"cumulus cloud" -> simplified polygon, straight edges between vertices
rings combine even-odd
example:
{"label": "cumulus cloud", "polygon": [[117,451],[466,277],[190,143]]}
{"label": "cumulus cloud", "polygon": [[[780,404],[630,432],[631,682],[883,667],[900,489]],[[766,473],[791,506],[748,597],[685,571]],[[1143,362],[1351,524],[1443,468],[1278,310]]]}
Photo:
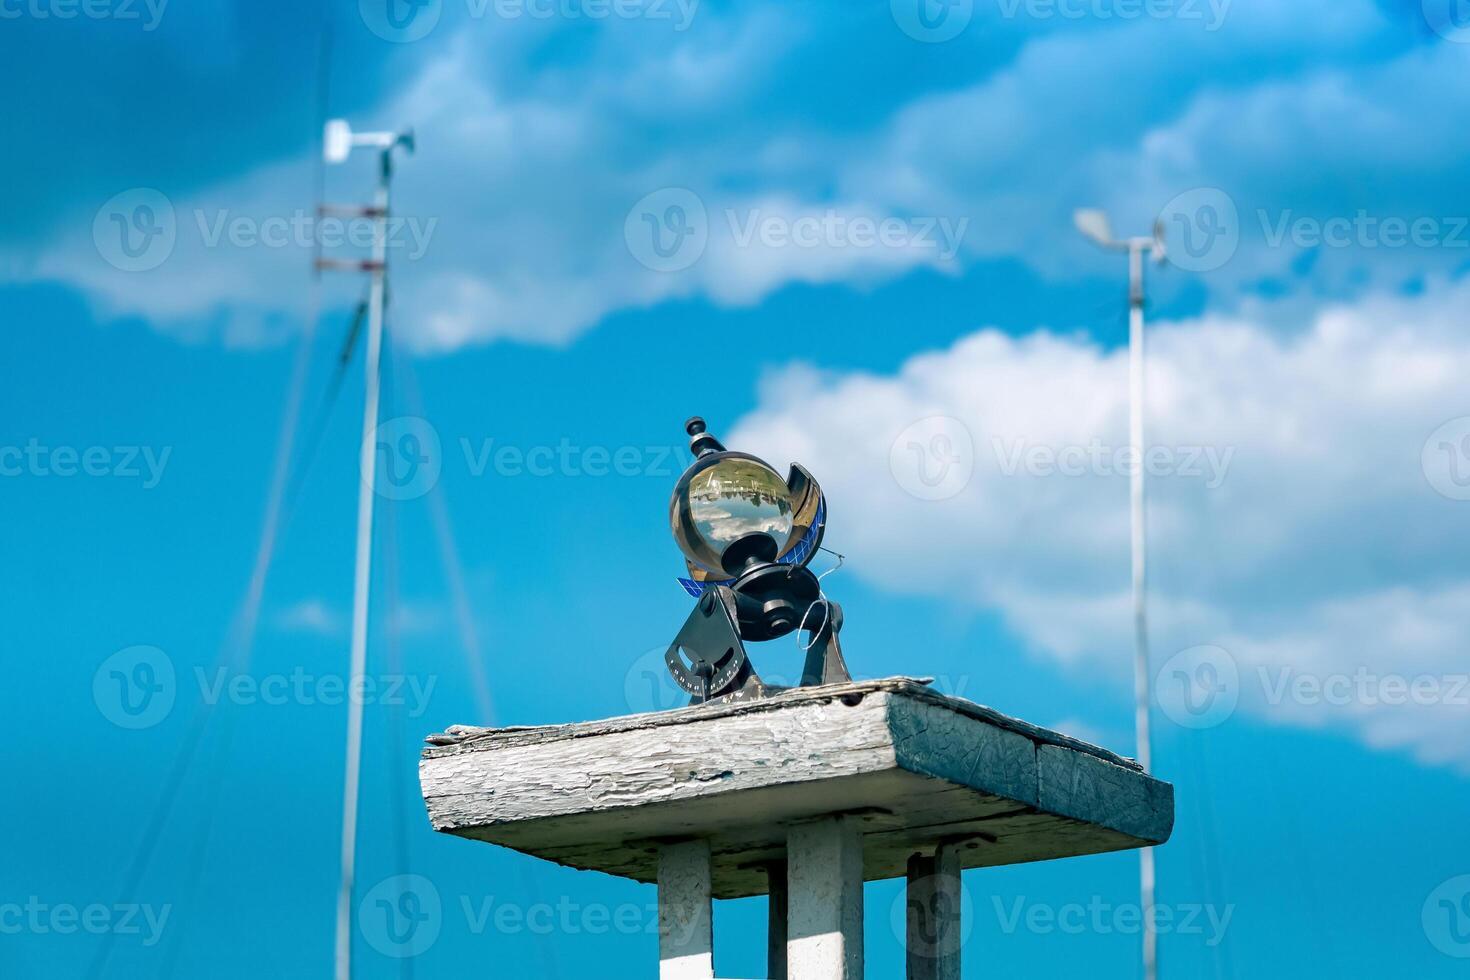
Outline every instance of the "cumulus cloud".
{"label": "cumulus cloud", "polygon": [[[1249,295],[1300,292],[1304,302],[1273,307],[1286,320],[1329,298],[1349,298],[1462,268],[1470,256],[1470,212],[1455,206],[1455,178],[1470,157],[1470,136],[1442,123],[1470,109],[1465,45],[1418,42],[1375,3],[1307,7],[1251,3],[1232,6],[1220,32],[1205,32],[1187,21],[1145,18],[1117,29],[1088,33],[1059,32],[1032,40],[1006,67],[966,88],[919,97],[896,114],[867,154],[858,155],[841,171],[843,191],[922,211],[968,215],[979,232],[969,237],[967,256],[1021,255],[1048,277],[1066,278],[1109,261],[1070,229],[1072,209],[1100,205],[1113,215],[1122,234],[1145,234],[1154,218],[1163,220],[1173,256],[1185,270],[1209,274],[1201,283],[1220,307],[1235,308]],[[1408,107],[1400,95],[1407,91],[1433,91],[1436,97]],[[1182,288],[1183,276],[1159,283],[1165,292]]]}
{"label": "cumulus cloud", "polygon": [[[1382,295],[1354,306],[1331,307],[1286,335],[1252,318],[1218,315],[1149,327],[1148,402],[1153,637],[1158,665],[1182,650],[1208,643],[1226,650],[1242,709],[1285,723],[1339,726],[1367,741],[1470,768],[1470,692],[1452,690],[1465,668],[1463,637],[1470,634],[1470,581],[1447,533],[1470,504],[1455,498],[1470,481],[1470,404],[1462,381],[1470,370],[1470,341],[1460,324],[1470,285],[1439,283],[1419,297]],[[1088,338],[1040,331],[1020,338],[982,329],[945,350],[916,355],[892,375],[829,372],[798,365],[766,380],[761,404],[729,439],[778,463],[798,458],[819,475],[831,498],[834,527],[856,573],[887,589],[935,595],[998,611],[1035,652],[1067,664],[1108,665],[1125,674],[1129,663],[1127,352],[1104,349]],[[1426,699],[1379,690],[1386,676],[1439,679],[1438,694]],[[1336,684],[1331,698],[1311,691],[1312,678]]]}
{"label": "cumulus cloud", "polygon": [[[730,11],[702,7],[690,29],[612,19],[569,46],[560,23],[444,24],[413,78],[357,123],[373,128],[416,126],[421,150],[398,173],[397,334],[424,350],[501,340],[566,344],[613,312],[698,296],[726,305],[751,305],[790,283],[873,284],[923,267],[957,274],[977,259],[1019,255],[1049,277],[1068,277],[1106,262],[1069,230],[1069,210],[1084,202],[1107,206],[1125,231],[1141,230],[1175,194],[1204,185],[1220,187],[1237,207],[1241,242],[1206,284],[1231,309],[1268,279],[1306,280],[1310,303],[1456,262],[1454,216],[1435,213],[1470,153],[1466,135],[1444,123],[1466,99],[1463,45],[1414,45],[1372,0],[1292,7],[1239,0],[1214,31],[1187,17],[1062,21],[1027,14],[975,23],[956,45],[1002,36],[957,89],[908,85],[900,104],[878,103],[858,119],[836,119],[816,79],[848,49],[881,59],[913,45],[886,16],[820,31],[812,11],[761,2]],[[178,229],[167,260],[139,271],[94,240],[90,211],[66,225],[71,233],[32,254],[0,256],[12,277],[61,279],[81,284],[108,315],[140,315],[165,329],[247,343],[271,341],[301,318],[311,248],[259,244],[266,222],[294,219],[312,209],[312,163],[284,160],[202,191],[171,195]],[[1316,249],[1304,245],[1293,220],[1351,217],[1361,208],[1377,219],[1438,219],[1430,248],[1385,248],[1363,243]],[[350,201],[365,196],[373,178],[367,165],[333,172],[332,197]],[[240,220],[253,232],[248,243],[215,234],[219,222]],[[1397,92],[1438,92],[1421,106],[1402,106]],[[352,287],[337,281],[328,304],[350,302]],[[1265,232],[1284,227],[1286,244],[1264,245]],[[137,202],[125,201],[119,218],[132,222]],[[1171,229],[1180,256],[1187,228]],[[566,54],[549,65],[548,45]],[[105,242],[123,229],[103,224]]]}

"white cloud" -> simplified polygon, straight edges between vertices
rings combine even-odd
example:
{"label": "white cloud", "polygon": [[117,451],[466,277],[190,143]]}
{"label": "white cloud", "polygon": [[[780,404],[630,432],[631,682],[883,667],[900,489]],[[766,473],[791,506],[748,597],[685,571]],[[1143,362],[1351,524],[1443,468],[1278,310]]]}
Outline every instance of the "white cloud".
{"label": "white cloud", "polygon": [[[391,609],[385,610],[381,620],[375,613],[374,628],[391,631],[401,638],[416,637],[435,634],[445,629],[450,621],[444,601],[399,597]],[[299,601],[281,610],[273,619],[276,628],[284,632],[301,633],[332,637],[345,635],[348,628],[348,616],[345,611],[334,607],[323,599],[314,597]]]}
{"label": "white cloud", "polygon": [[[824,126],[818,113],[763,125],[759,105],[836,53],[823,47],[857,39],[819,30],[808,14],[768,3],[726,12],[703,8],[687,33],[645,23],[609,21],[565,59],[548,65],[538,51],[553,40],[554,25],[524,22],[493,32],[477,21],[442,31],[443,48],[361,126],[417,128],[420,152],[397,171],[397,210],[425,233],[421,258],[395,249],[398,334],[422,349],[443,350],[500,339],[566,344],[611,313],[699,295],[724,305],[751,305],[791,282],[873,284],[923,266],[956,273],[978,257],[1021,256],[1050,276],[1073,276],[1076,263],[1106,263],[1070,231],[1068,213],[1079,202],[1107,205],[1131,231],[1181,189],[1216,183],[1234,195],[1246,217],[1257,204],[1338,213],[1354,200],[1313,196],[1323,186],[1354,188],[1367,151],[1386,169],[1374,186],[1419,186],[1400,177],[1426,169],[1423,134],[1433,134],[1435,159],[1470,157],[1463,135],[1412,114],[1379,112],[1403,91],[1430,87],[1447,100],[1424,108],[1442,122],[1469,95],[1455,45],[1438,45],[1343,74],[1332,65],[1361,61],[1370,41],[1390,28],[1371,0],[1282,9],[1279,4],[1236,2],[1218,33],[1189,20],[1149,19],[1098,26],[1018,18],[999,27],[1034,32],[1013,57],[967,88],[925,95],[860,127]],[[142,315],[164,329],[249,344],[279,337],[304,309],[310,249],[208,244],[205,225],[224,215],[256,223],[311,211],[313,163],[290,159],[174,200],[179,237],[167,262],[149,271],[123,272],[104,262],[91,238],[92,212],[77,215],[70,235],[26,256],[0,256],[9,275],[78,282],[108,315]],[[645,267],[624,235],[634,203],[664,188],[690,188],[700,198],[708,239],[701,253],[671,272]],[[809,246],[739,238],[754,220],[793,226],[837,219],[908,222],[907,238],[876,247],[821,233]],[[1251,248],[1210,277],[1210,289],[1230,290],[1287,268],[1299,250]],[[1328,295],[1348,294],[1362,278],[1360,250],[1336,250],[1317,273]],[[332,174],[332,199],[365,197],[373,180],[365,158]],[[1424,203],[1411,196],[1361,201],[1412,219]],[[1321,133],[1313,166],[1301,165],[1302,133]],[[349,303],[355,283],[333,279],[328,302]],[[949,237],[924,229],[935,220],[951,223]],[[1418,146],[1382,162],[1385,147]],[[866,31],[898,33],[878,17]]]}
{"label": "white cloud", "polygon": [[[1072,230],[1070,213],[1079,206],[1100,206],[1112,214],[1122,234],[1142,234],[1182,194],[1196,239],[1204,238],[1196,210],[1206,189],[1224,192],[1239,216],[1227,223],[1240,240],[1191,267],[1183,247],[1191,230],[1166,219],[1175,256],[1198,272],[1220,307],[1233,308],[1266,281],[1307,283],[1302,303],[1272,308],[1285,319],[1332,297],[1349,297],[1400,284],[1425,273],[1449,274],[1470,258],[1470,212],[1455,202],[1454,181],[1470,155],[1470,136],[1444,122],[1470,111],[1463,44],[1383,45],[1396,33],[1378,4],[1353,2],[1329,5],[1236,4],[1218,34],[1185,22],[1146,19],[1124,29],[1049,35],[1029,42],[1009,66],[966,88],[920,97],[899,111],[870,149],[842,168],[842,191],[913,211],[969,215],[974,227],[965,256],[1021,256],[1042,273],[1058,279],[1115,264]],[[1414,242],[1394,224],[1430,221]],[[1178,290],[1190,276],[1186,272],[1161,279],[1161,291]],[[1402,92],[1435,92],[1435,97],[1406,105]],[[1382,59],[1362,56],[1377,38]],[[1346,220],[1353,226],[1321,230],[1325,222]]]}
{"label": "white cloud", "polygon": [[303,633],[321,636],[339,636],[345,631],[346,618],[320,598],[309,598],[295,603],[284,609],[275,617],[275,625],[282,632]]}
{"label": "white cloud", "polygon": [[1050,729],[1098,746],[1116,744],[1119,740],[1115,738],[1110,738],[1101,730],[1081,719],[1073,717],[1068,717],[1043,726]]}
{"label": "white cloud", "polygon": [[[869,245],[880,229],[852,231],[851,219],[876,225],[894,216],[880,204],[811,200],[790,191],[728,190],[719,186],[736,166],[760,176],[753,186],[782,184],[769,171],[795,165],[788,145],[761,162],[749,160],[718,139],[656,139],[641,131],[716,112],[739,86],[803,32],[786,30],[784,44],[768,41],[781,17],[771,9],[723,21],[709,13],[696,37],[613,25],[608,38],[625,37],[628,47],[607,43],[586,66],[512,82],[494,75],[495,60],[509,42],[485,46],[481,30],[465,29],[392,101],[356,124],[363,128],[416,128],[419,152],[399,165],[395,179],[395,214],[404,224],[392,250],[398,334],[421,349],[442,350],[503,338],[546,344],[564,344],[611,312],[703,293],[725,304],[750,305],[788,282],[858,281],[893,276],[919,264],[950,268],[965,227],[913,227]],[[166,258],[143,269],[119,269],[93,240],[91,212],[68,223],[73,233],[30,257],[5,256],[7,271],[16,277],[70,280],[84,287],[107,315],[143,315],[173,333],[219,335],[242,345],[272,340],[304,309],[310,260],[309,233],[280,228],[312,212],[312,162],[294,159],[169,202],[176,230]],[[649,269],[625,234],[625,220],[636,203],[663,188],[692,187],[698,199],[703,240],[674,271]],[[366,200],[374,180],[367,154],[330,174],[332,200]],[[330,277],[330,298],[341,304],[356,292],[348,277]],[[270,222],[290,240],[279,247],[256,241]],[[137,193],[124,197],[120,219],[131,219]],[[327,254],[362,258],[366,249],[341,248]],[[815,219],[821,234],[805,243],[801,234]],[[242,243],[231,231],[239,221],[250,237]]]}
{"label": "white cloud", "polygon": [[[1149,443],[1157,448],[1150,490],[1153,632],[1157,662],[1196,643],[1224,646],[1240,667],[1242,707],[1277,720],[1343,726],[1372,744],[1411,747],[1421,758],[1469,763],[1470,706],[1377,704],[1269,703],[1259,670],[1286,667],[1318,676],[1365,671],[1442,677],[1467,667],[1463,638],[1470,634],[1470,576],[1448,533],[1470,505],[1436,493],[1420,459],[1427,439],[1447,420],[1469,415],[1470,337],[1459,324],[1470,286],[1439,284],[1418,298],[1380,296],[1355,307],[1330,308],[1285,337],[1251,319],[1217,316],[1149,327]],[[889,589],[937,595],[996,609],[1036,651],[1068,663],[1110,664],[1126,672],[1130,646],[1126,450],[1126,352],[1103,350],[1088,339],[1040,332],[1017,338],[985,329],[942,351],[914,356],[895,375],[835,374],[799,367],[767,380],[761,405],[726,440],[778,463],[800,459],[821,479],[832,505],[832,538],[850,558],[849,570]],[[951,496],[925,500],[945,467],[971,466],[973,476]],[[934,415],[958,421],[914,424]]]}

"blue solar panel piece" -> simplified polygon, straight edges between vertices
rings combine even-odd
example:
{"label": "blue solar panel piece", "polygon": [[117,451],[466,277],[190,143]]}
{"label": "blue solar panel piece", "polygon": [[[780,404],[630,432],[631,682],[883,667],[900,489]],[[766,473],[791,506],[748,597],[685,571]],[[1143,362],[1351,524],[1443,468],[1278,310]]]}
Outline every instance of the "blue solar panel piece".
{"label": "blue solar panel piece", "polygon": [[778,560],[783,563],[794,564],[804,564],[810,556],[815,547],[825,523],[825,501],[823,498],[819,503],[812,525],[804,536],[788,554]]}
{"label": "blue solar panel piece", "polygon": [[[815,548],[825,522],[825,499],[819,503],[813,524],[801,540],[785,555],[778,559],[778,563],[789,564],[804,564]],[[729,585],[735,580],[729,579],[716,581],[698,582],[692,579],[681,577],[676,580],[690,596],[697,598],[702,595],[707,588],[714,585]]]}
{"label": "blue solar panel piece", "polygon": [[707,583],[700,583],[688,578],[681,577],[677,579],[679,583],[690,596],[697,598],[703,594],[707,587]]}

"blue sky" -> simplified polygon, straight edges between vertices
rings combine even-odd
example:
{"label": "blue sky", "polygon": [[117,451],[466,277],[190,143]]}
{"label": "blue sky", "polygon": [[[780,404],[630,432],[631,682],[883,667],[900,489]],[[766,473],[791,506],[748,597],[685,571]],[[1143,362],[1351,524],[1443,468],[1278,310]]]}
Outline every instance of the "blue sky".
{"label": "blue sky", "polygon": [[[364,127],[415,127],[420,144],[395,184],[394,290],[382,417],[430,448],[424,474],[379,505],[356,933],[359,976],[648,976],[652,888],[568,870],[429,832],[413,770],[422,735],[456,723],[546,724],[671,706],[656,659],[688,611],[665,518],[686,416],[702,413],[728,444],[815,472],[831,504],[827,543],[848,559],[825,583],[847,610],[845,649],[859,675],[932,674],[939,688],[1131,754],[1123,265],[1071,229],[1074,207],[1103,206],[1126,235],[1162,222],[1172,262],[1150,269],[1150,432],[1155,769],[1177,786],[1176,835],[1158,854],[1166,976],[1460,976],[1470,955],[1469,567],[1456,543],[1470,517],[1469,209],[1462,187],[1470,156],[1470,15],[1449,1],[991,0],[586,3],[368,0],[330,4],[0,0],[0,48],[9,71],[0,278],[5,363],[0,464],[11,560],[0,566],[11,668],[0,701],[11,748],[0,830],[14,843],[0,872],[0,974],[81,978],[105,946],[109,976],[323,976],[332,958],[361,373],[355,360],[273,549],[249,655],[220,660],[250,582],[296,364],[305,365],[295,459],[309,444],[361,284],[341,276],[322,283],[320,324],[309,332],[311,241],[325,44],[328,110]],[[967,974],[1137,976],[1136,857],[1116,855],[966,874]],[[751,899],[717,908],[717,966],[725,978],[760,975],[764,906]],[[136,890],[126,875],[192,723],[210,723]],[[900,974],[891,881],[867,888],[869,977]],[[438,908],[407,966],[376,900],[406,888]],[[328,200],[361,198],[373,175],[359,158],[325,176]],[[799,652],[779,642],[752,651],[769,676],[797,670]]]}

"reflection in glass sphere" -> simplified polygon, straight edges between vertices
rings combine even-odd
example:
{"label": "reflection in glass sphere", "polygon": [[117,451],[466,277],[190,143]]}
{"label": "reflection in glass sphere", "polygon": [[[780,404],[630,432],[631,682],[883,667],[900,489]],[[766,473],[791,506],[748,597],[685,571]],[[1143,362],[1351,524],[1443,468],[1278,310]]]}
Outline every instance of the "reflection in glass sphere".
{"label": "reflection in glass sphere", "polygon": [[707,456],[688,471],[675,491],[671,515],[676,537],[687,556],[708,570],[719,572],[721,556],[729,545],[746,535],[761,533],[769,535],[778,549],[784,549],[792,536],[795,514],[791,492],[785,480],[764,462],[744,454],[720,453]]}
{"label": "reflection in glass sphere", "polygon": [[718,551],[747,533],[767,532],[780,544],[784,544],[793,527],[792,504],[786,483],[778,474],[761,464],[745,459],[725,459],[695,475],[689,486],[690,515],[698,533]]}

